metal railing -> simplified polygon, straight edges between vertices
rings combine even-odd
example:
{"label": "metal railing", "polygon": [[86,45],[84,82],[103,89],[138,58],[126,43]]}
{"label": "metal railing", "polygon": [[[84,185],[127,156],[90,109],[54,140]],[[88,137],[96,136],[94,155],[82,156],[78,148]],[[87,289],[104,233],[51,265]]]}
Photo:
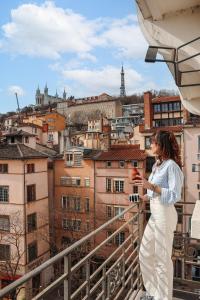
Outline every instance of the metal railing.
{"label": "metal railing", "polygon": [[[66,300],[85,299],[100,299],[104,300],[109,299],[119,299],[128,300],[130,296],[135,292],[135,298],[142,284],[138,256],[140,237],[140,218],[139,205],[135,203],[125,210],[101,226],[61,252],[52,258],[48,260],[32,271],[26,274],[22,277],[0,291],[0,298],[7,296],[14,300],[18,297],[10,295],[16,295],[17,290],[24,289],[26,292],[25,299],[46,299],[50,300],[53,293],[58,293],[51,299],[62,299]],[[41,287],[37,295],[31,294],[30,284],[35,276],[49,270],[49,266],[54,270],[59,267],[60,271],[46,287]],[[94,248],[83,253],[77,258],[77,253],[81,253],[80,249],[85,249],[85,245],[92,240],[94,243]],[[112,232],[107,238],[103,238],[111,228]],[[62,298],[57,298],[58,294],[62,294]],[[117,241],[117,245],[113,243],[113,240]],[[100,256],[103,250],[104,255]],[[124,214],[125,219],[121,219]],[[29,285],[29,294],[27,292]],[[123,232],[123,236],[119,234]]]}
{"label": "metal railing", "polygon": [[[177,48],[171,47],[153,46],[149,46],[146,54],[145,61],[146,62],[150,63],[161,62],[169,63],[173,64],[174,70],[174,72],[175,82],[178,87],[184,87],[199,86],[200,82],[194,83],[192,82],[187,84],[183,84],[182,81],[182,75],[189,74],[199,73],[200,69],[190,70],[183,70],[185,71],[180,70],[181,65],[182,63],[190,61],[192,59],[200,56],[200,52],[198,52],[183,59],[179,59],[180,54],[180,50],[181,50],[186,46],[190,45],[200,40],[200,36],[188,42],[181,45]],[[157,59],[157,55],[159,51],[161,52],[166,50],[171,51],[171,55],[170,59]]]}

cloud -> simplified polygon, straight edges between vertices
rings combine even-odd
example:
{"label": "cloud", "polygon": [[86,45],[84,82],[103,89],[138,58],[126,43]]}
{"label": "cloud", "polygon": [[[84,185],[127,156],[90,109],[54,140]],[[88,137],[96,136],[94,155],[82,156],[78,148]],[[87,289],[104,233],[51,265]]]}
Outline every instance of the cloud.
{"label": "cloud", "polygon": [[101,37],[104,41],[104,43],[107,47],[116,48],[117,54],[125,58],[130,59],[134,59],[144,57],[145,52],[147,48],[147,43],[144,38],[138,25],[135,21],[136,21],[135,15],[130,15],[125,18],[111,21],[108,29],[103,33]]}
{"label": "cloud", "polygon": [[22,87],[16,85],[12,85],[8,87],[8,92],[10,95],[14,95],[16,92],[18,96],[24,96],[25,94],[25,92]]}
{"label": "cloud", "polygon": [[[70,81],[73,88],[72,90],[76,91],[76,96],[80,97],[84,95],[97,95],[103,92],[108,93],[112,95],[118,95],[120,86],[120,69],[109,65],[98,69],[93,70],[89,69],[76,69],[72,70],[68,69],[63,70],[62,73],[63,77],[69,82]],[[131,94],[135,92],[140,86],[143,82],[142,76],[138,72],[130,68],[126,68],[126,74],[125,81],[127,94]]]}
{"label": "cloud", "polygon": [[80,14],[76,13],[69,9],[64,9],[56,6],[53,1],[47,1],[40,5],[30,3],[21,5],[17,8],[11,11],[11,21],[3,25],[2,28],[4,38],[0,42],[0,49],[11,53],[15,55],[19,54],[23,55],[55,59],[59,59],[65,52],[76,56],[78,60],[88,60],[94,63],[97,59],[95,55],[90,53],[98,47],[105,48],[111,48],[117,56],[128,58],[137,58],[143,56],[146,48],[146,43],[138,26],[135,15],[129,15],[125,18],[119,19],[99,18],[94,20],[90,20]]}
{"label": "cloud", "polygon": [[58,59],[62,53],[81,53],[79,54],[88,53],[93,47],[99,43],[96,33],[99,27],[99,21],[90,21],[81,15],[76,13],[69,9],[65,10],[55,6],[54,2],[47,1],[40,6],[35,4],[24,4],[11,11],[11,22],[2,26],[4,36],[4,40],[0,42],[1,47],[5,50],[19,54],[31,56],[40,56],[54,59]]}

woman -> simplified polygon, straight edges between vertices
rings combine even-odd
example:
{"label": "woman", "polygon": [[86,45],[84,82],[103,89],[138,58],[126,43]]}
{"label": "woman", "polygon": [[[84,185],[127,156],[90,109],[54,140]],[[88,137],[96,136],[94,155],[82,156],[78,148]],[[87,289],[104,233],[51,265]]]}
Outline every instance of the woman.
{"label": "woman", "polygon": [[139,176],[134,181],[135,185],[143,186],[143,188],[147,189],[147,194],[144,196],[140,196],[143,201],[147,200],[149,197],[150,202],[151,216],[145,229],[141,243],[139,257],[141,271],[146,292],[146,295],[140,299],[172,300],[173,280],[173,263],[171,259],[173,238],[177,223],[177,213],[174,204],[181,199],[181,192],[183,184],[183,174],[181,170],[180,151],[174,134],[171,132],[160,130],[152,137],[151,146],[152,152],[157,158],[148,181],[146,179]]}

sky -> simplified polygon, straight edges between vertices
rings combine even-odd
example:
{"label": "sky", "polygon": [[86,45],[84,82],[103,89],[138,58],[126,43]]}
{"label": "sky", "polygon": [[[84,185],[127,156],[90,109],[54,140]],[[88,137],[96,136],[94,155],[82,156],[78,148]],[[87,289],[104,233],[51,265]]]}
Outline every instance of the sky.
{"label": "sky", "polygon": [[140,30],[137,19],[135,0],[56,0],[52,1],[30,0],[8,0],[0,2],[0,61],[1,69],[0,92],[0,113],[17,110],[17,104],[14,93],[17,92],[21,108],[35,103],[35,93],[38,85],[42,93],[47,83],[50,95],[55,95],[57,90],[58,95],[62,97],[63,90],[65,89],[68,97],[72,95],[77,98],[98,95],[104,92],[114,96],[119,95],[121,66],[124,66],[125,76],[126,94],[141,93],[147,90],[156,89],[175,89],[172,77],[165,64],[146,64],[144,59],[148,46]]}

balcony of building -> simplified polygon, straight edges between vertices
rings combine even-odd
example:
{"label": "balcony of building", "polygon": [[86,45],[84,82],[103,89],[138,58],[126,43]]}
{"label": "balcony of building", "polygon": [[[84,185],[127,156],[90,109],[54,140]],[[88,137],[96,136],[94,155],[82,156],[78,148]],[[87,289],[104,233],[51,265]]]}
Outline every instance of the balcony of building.
{"label": "balcony of building", "polygon": [[[149,216],[149,211],[143,210],[140,204],[136,203],[132,203],[128,208],[79,240],[33,270],[4,288],[0,292],[0,299],[35,299],[51,300],[60,299],[68,300],[95,299],[110,300],[108,299],[130,300],[139,299],[143,291],[142,277],[140,271],[138,255],[140,242],[143,231],[143,225]],[[174,268],[174,299],[199,299],[200,291],[200,262],[197,249],[200,244],[200,240],[190,238],[188,234],[175,232],[173,254]],[[44,277],[46,272],[51,272],[50,276],[46,276],[51,279],[44,285],[40,285],[36,286],[36,279],[42,273]]]}

